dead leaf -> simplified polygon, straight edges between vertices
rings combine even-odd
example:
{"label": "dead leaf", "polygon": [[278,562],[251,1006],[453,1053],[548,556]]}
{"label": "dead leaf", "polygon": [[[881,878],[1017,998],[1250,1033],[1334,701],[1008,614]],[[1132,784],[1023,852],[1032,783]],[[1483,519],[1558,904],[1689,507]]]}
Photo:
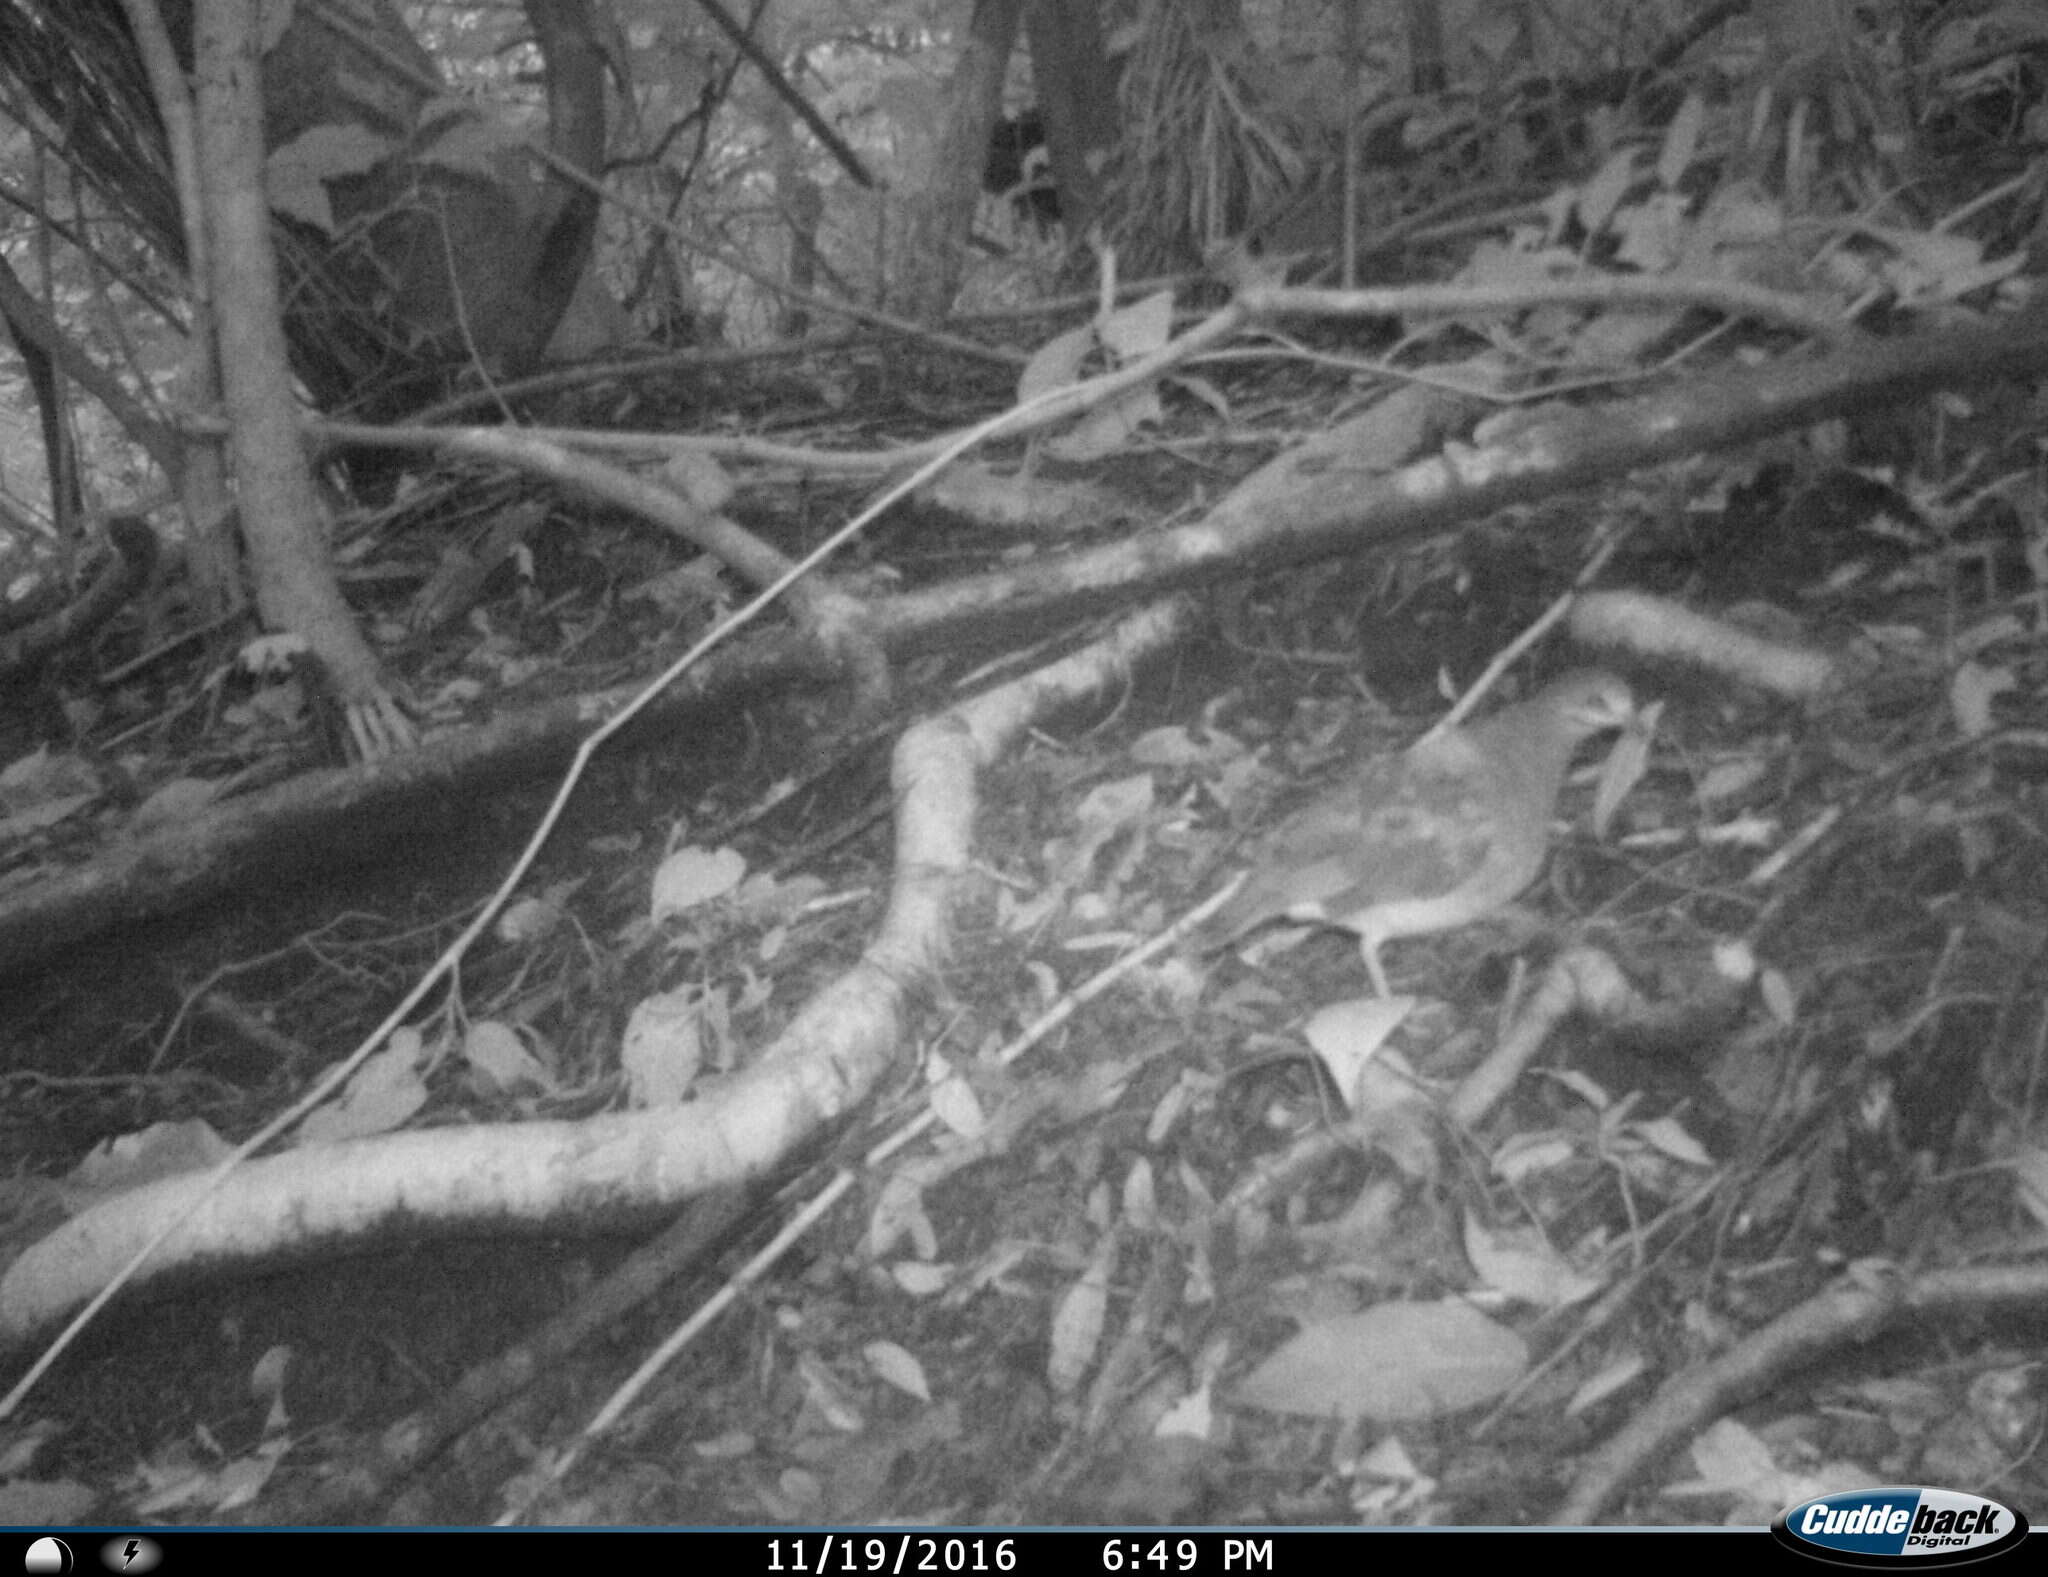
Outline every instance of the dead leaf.
{"label": "dead leaf", "polygon": [[1601,1280],[1581,1273],[1533,1228],[1490,1229],[1468,1212],[1465,1222],[1464,1247],[1475,1271],[1490,1288],[1543,1309],[1563,1307],[1584,1301],[1602,1289]]}
{"label": "dead leaf", "polygon": [[463,1058],[480,1077],[479,1084],[487,1091],[509,1093],[523,1086],[550,1093],[557,1087],[549,1068],[533,1055],[514,1026],[498,1020],[472,1021],[465,1034],[462,1049]]}
{"label": "dead leaf", "polygon": [[662,479],[693,507],[706,513],[717,513],[729,503],[735,491],[733,483],[715,456],[700,450],[686,449],[674,453],[662,466]]}
{"label": "dead leaf", "polygon": [[1566,1405],[1565,1412],[1566,1417],[1578,1417],[1630,1384],[1648,1368],[1647,1361],[1640,1352],[1630,1351],[1615,1357],[1599,1371],[1582,1382]]}
{"label": "dead leaf", "polygon": [[362,1064],[335,1097],[306,1116],[296,1131],[295,1140],[300,1146],[325,1144],[392,1131],[425,1105],[428,1092],[418,1069],[427,1052],[418,1030],[405,1025],[392,1034],[385,1046]]}
{"label": "dead leaf", "polygon": [[1350,1108],[1355,1110],[1362,1072],[1390,1036],[1415,1008],[1417,999],[1410,996],[1356,999],[1330,1004],[1317,1011],[1304,1027],[1304,1037],[1331,1075],[1337,1092]]}
{"label": "dead leaf", "polygon": [[1646,774],[1656,726],[1661,716],[1662,702],[1655,702],[1642,709],[1617,738],[1600,768],[1593,812],[1593,826],[1596,836],[1605,838],[1621,803]]}
{"label": "dead leaf", "polygon": [[138,1187],[157,1178],[215,1167],[234,1149],[201,1119],[190,1119],[179,1122],[158,1123],[136,1133],[112,1137],[95,1146],[62,1181],[62,1195],[69,1209],[78,1210],[112,1193]]}
{"label": "dead leaf", "polygon": [[925,1209],[924,1190],[921,1179],[906,1170],[899,1170],[884,1182],[870,1217],[867,1235],[868,1252],[871,1258],[880,1259],[894,1250],[897,1244],[907,1238],[920,1258],[928,1260],[936,1257],[936,1232]]}
{"label": "dead leaf", "polygon": [[1057,1395],[1070,1396],[1077,1390],[1096,1354],[1107,1318],[1108,1292],[1116,1261],[1115,1234],[1105,1232],[1086,1270],[1059,1302],[1051,1323],[1047,1381]]}
{"label": "dead leaf", "polygon": [[525,945],[542,940],[559,924],[564,915],[561,907],[543,897],[527,896],[512,901],[500,915],[494,928],[497,939],[510,945]]}
{"label": "dead leaf", "polygon": [[186,777],[179,777],[164,783],[146,798],[130,816],[125,829],[129,834],[138,834],[195,816],[216,800],[221,788],[221,781]]}
{"label": "dead leaf", "polygon": [[979,1137],[987,1129],[987,1118],[974,1091],[967,1081],[956,1073],[949,1072],[930,1087],[928,1095],[933,1111],[949,1130],[963,1138],[971,1140]]}
{"label": "dead leaf", "polygon": [[1526,1371],[1529,1355],[1523,1338],[1459,1299],[1389,1304],[1307,1325],[1241,1382],[1234,1399],[1240,1404],[1293,1415],[1388,1422],[1444,1416],[1498,1396]]}
{"label": "dead leaf", "polygon": [[870,1369],[885,1382],[922,1402],[929,1403],[933,1399],[921,1363],[906,1349],[893,1341],[879,1340],[867,1344],[863,1349],[863,1355]]}
{"label": "dead leaf", "polygon": [[708,995],[702,987],[686,986],[644,998],[633,1009],[622,1041],[621,1066],[626,1075],[632,1104],[641,1109],[658,1110],[680,1104],[690,1089],[704,1059],[704,1023]]}
{"label": "dead leaf", "polygon": [[687,845],[670,853],[657,869],[651,885],[651,917],[656,925],[736,890],[746,873],[747,863],[742,855],[726,846],[714,851]]}
{"label": "dead leaf", "polygon": [[1022,404],[1050,391],[1072,385],[1076,382],[1089,354],[1097,345],[1093,326],[1084,324],[1056,335],[1032,354],[1018,381],[1017,402]]}

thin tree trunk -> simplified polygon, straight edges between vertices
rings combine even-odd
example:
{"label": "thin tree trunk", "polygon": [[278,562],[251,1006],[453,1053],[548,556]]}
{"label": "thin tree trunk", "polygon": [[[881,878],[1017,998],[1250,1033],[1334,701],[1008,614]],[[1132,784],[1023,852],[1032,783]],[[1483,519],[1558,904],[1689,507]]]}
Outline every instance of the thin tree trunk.
{"label": "thin tree trunk", "polygon": [[985,152],[1000,108],[1002,77],[1017,34],[1023,0],[976,0],[953,77],[946,87],[938,124],[925,150],[923,180],[911,180],[900,254],[891,259],[890,297],[895,310],[922,321],[935,321],[948,311],[961,279],[966,241],[979,191]]}
{"label": "thin tree trunk", "polygon": [[258,0],[199,0],[195,16],[199,171],[210,241],[221,365],[244,540],[248,550],[259,611],[268,627],[302,636],[350,712],[388,710],[380,667],[341,595],[322,528],[323,511],[298,434],[298,407],[290,380],[264,179]]}
{"label": "thin tree trunk", "polygon": [[[179,400],[190,408],[211,411],[221,403],[218,352],[192,93],[155,0],[122,0],[163,126],[180,201],[191,313],[189,347],[180,377]],[[235,545],[223,452],[217,437],[191,434],[183,440],[183,465],[172,474],[185,510],[187,571],[197,610],[209,620],[241,606],[244,593]]]}

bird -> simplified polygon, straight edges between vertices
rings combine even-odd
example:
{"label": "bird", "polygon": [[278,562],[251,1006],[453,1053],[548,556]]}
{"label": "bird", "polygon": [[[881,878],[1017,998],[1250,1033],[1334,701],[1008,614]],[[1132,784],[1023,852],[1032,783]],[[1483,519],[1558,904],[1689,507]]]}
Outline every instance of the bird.
{"label": "bird", "polygon": [[1590,668],[1565,674],[1528,698],[1473,723],[1426,737],[1400,754],[1367,756],[1343,786],[1305,805],[1254,840],[1249,878],[1208,926],[1222,946],[1275,919],[1331,926],[1355,932],[1375,993],[1391,996],[1378,949],[1389,940],[1450,931],[1501,911],[1537,878],[1548,854],[1552,814],[1571,760],[1583,742],[1634,721],[1634,699],[1626,682],[1610,672]]}

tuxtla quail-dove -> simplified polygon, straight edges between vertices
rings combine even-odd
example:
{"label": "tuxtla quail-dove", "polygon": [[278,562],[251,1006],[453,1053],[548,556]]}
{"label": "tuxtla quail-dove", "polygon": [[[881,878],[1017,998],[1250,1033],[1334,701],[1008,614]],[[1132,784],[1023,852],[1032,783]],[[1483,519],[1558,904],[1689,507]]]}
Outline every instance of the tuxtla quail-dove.
{"label": "tuxtla quail-dove", "polygon": [[1577,670],[1476,723],[1426,738],[1403,753],[1367,758],[1343,787],[1307,804],[1254,841],[1249,879],[1210,924],[1211,934],[1228,942],[1273,919],[1328,925],[1356,932],[1375,992],[1390,995],[1377,949],[1388,940],[1449,931],[1503,910],[1539,875],[1548,852],[1553,811],[1572,757],[1586,739],[1631,724],[1635,711],[1628,684],[1608,672]]}

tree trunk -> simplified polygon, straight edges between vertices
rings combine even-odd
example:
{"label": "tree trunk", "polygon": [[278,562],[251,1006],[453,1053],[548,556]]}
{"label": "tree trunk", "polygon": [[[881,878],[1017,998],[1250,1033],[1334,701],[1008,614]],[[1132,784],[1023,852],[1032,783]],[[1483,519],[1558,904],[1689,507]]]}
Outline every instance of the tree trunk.
{"label": "tree trunk", "polygon": [[1045,120],[1048,150],[1063,223],[1070,237],[1082,236],[1101,207],[1102,172],[1116,147],[1120,131],[1116,73],[1108,57],[1100,24],[1099,0],[1031,0],[1024,18],[1031,50],[1033,89]]}
{"label": "tree trunk", "polygon": [[[192,88],[156,0],[125,0],[125,9],[159,118],[178,200],[175,206],[189,279],[189,333],[175,393],[179,404],[209,412],[222,406],[211,267],[201,186]],[[205,619],[216,619],[242,607],[246,601],[227,474],[225,445],[212,435],[184,434],[182,466],[169,470],[186,512],[186,568],[194,609]]]}
{"label": "tree trunk", "polygon": [[277,275],[265,195],[259,38],[260,0],[197,0],[195,40],[200,177],[214,272],[220,359],[242,523],[260,613],[268,628],[293,632],[305,639],[343,701],[376,705],[383,695],[379,665],[343,600],[322,532],[322,510],[302,446],[281,321]]}
{"label": "tree trunk", "polygon": [[935,321],[949,310],[963,271],[965,244],[979,192],[985,152],[999,112],[1004,70],[1016,36],[1023,0],[976,0],[953,77],[945,89],[938,126],[923,152],[923,179],[909,178],[902,251],[892,260],[891,301],[894,310],[921,321]]}

